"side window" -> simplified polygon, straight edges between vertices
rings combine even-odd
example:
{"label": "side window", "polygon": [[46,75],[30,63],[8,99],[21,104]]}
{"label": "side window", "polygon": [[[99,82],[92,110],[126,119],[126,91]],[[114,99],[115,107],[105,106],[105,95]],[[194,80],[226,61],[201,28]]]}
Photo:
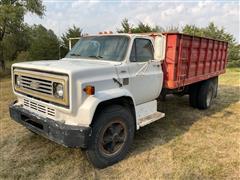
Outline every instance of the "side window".
{"label": "side window", "polygon": [[135,39],[133,45],[130,57],[130,61],[133,62],[145,62],[154,58],[153,55],[153,49],[151,41],[147,39],[143,39],[137,38],[139,39]]}

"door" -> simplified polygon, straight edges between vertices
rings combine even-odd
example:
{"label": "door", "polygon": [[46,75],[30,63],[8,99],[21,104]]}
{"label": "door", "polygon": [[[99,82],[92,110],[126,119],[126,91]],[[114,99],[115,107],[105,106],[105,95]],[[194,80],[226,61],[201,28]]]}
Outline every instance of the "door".
{"label": "door", "polygon": [[130,76],[129,81],[129,89],[133,96],[137,105],[146,102],[156,99],[159,95],[162,88],[163,76],[161,65],[160,61],[156,60],[154,60],[154,51],[152,43],[150,39],[142,38],[136,38],[133,43],[133,44],[130,56],[129,71]]}

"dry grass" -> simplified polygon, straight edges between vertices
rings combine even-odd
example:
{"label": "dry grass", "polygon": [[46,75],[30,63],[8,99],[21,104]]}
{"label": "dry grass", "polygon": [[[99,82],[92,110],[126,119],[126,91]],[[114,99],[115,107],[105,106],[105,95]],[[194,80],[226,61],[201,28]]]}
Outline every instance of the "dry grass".
{"label": "dry grass", "polygon": [[65,179],[114,179],[118,178],[127,179],[240,179],[240,104],[239,100],[240,92],[240,69],[228,69],[227,73],[221,77],[220,82],[219,94],[210,110],[203,111],[192,109],[188,104],[188,100],[187,96],[182,98],[173,96],[167,98],[166,102],[160,104],[159,108],[166,112],[166,118],[163,119],[143,128],[137,132],[130,154],[124,160],[117,164],[102,170],[96,170],[88,162],[82,150],[65,148],[30,132],[20,125],[10,120],[8,112],[8,105],[14,98],[11,89],[11,83],[9,78],[0,79],[0,135],[1,139],[0,144],[0,178],[15,179]]}

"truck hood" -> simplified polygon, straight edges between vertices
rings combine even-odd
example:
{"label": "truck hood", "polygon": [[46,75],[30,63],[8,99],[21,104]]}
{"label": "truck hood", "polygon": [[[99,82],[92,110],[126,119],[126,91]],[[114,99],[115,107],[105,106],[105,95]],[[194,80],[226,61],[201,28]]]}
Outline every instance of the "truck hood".
{"label": "truck hood", "polygon": [[35,61],[27,62],[15,63],[12,67],[17,67],[35,70],[39,70],[43,71],[59,73],[63,73],[71,75],[86,72],[84,73],[88,73],[96,71],[97,69],[101,71],[100,69],[104,70],[109,69],[113,69],[115,65],[118,65],[122,63],[120,62],[105,61],[99,60],[79,59],[68,59],[64,58],[66,59],[57,60],[53,60]]}

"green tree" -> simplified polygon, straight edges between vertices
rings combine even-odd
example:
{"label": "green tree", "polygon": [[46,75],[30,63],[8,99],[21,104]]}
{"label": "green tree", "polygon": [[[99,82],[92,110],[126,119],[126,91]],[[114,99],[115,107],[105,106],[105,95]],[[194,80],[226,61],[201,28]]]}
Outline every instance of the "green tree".
{"label": "green tree", "polygon": [[3,58],[8,61],[15,59],[18,53],[18,52],[23,51],[27,51],[27,50],[30,46],[30,27],[29,27],[26,25],[22,25],[21,28],[20,28],[16,30],[16,33],[12,33],[5,35],[5,36],[2,42],[3,48]]}
{"label": "green tree", "polygon": [[151,27],[149,24],[146,24],[142,22],[140,22],[135,26],[129,23],[128,19],[124,18],[121,23],[121,28],[117,30],[117,32],[122,33],[140,33],[157,32],[179,32],[179,28],[174,26],[170,26],[165,28],[162,27],[157,25],[155,27]]}
{"label": "green tree", "polygon": [[134,26],[129,23],[128,18],[127,20],[126,18],[122,20],[121,25],[122,26],[121,29],[118,29],[117,32],[122,33],[140,33],[153,32],[154,30],[154,28],[150,27],[150,25],[142,23],[144,22],[139,22],[137,26]]}
{"label": "green tree", "polygon": [[174,33],[179,32],[181,31],[178,26],[167,26],[164,30],[163,32],[176,32]]}
{"label": "green tree", "polygon": [[[82,33],[82,29],[80,27],[76,27],[74,24],[73,27],[69,28],[66,33],[63,34],[61,38],[62,44],[60,48],[61,52],[61,57],[64,57],[67,53],[69,49],[69,38],[81,37],[83,35]],[[72,40],[72,45],[73,47],[78,40]]]}
{"label": "green tree", "polygon": [[157,25],[153,28],[153,32],[164,32],[166,30],[162,27]]}
{"label": "green tree", "polygon": [[224,41],[227,41],[229,45],[228,54],[229,66],[236,66],[240,67],[240,46],[236,41],[236,40],[233,35],[227,32],[226,31],[223,27],[221,28],[217,27],[212,21],[207,27],[200,28],[195,26],[196,25],[185,25],[182,30],[183,32],[184,33],[192,35],[206,37]]}
{"label": "green tree", "polygon": [[155,30],[151,27],[150,26],[150,25],[142,23],[144,22],[139,22],[137,26],[133,28],[132,29],[132,33],[143,33],[152,32]]}
{"label": "green tree", "polygon": [[195,36],[203,36],[201,28],[198,27],[194,25],[185,25],[182,30],[183,32],[184,33]]}
{"label": "green tree", "polygon": [[0,3],[0,68],[1,66],[3,70],[4,68],[5,70],[4,48],[5,50],[3,41],[7,34],[8,35],[9,35],[18,33],[21,28],[23,24],[24,19],[24,15],[28,12],[30,12],[39,16],[42,17],[45,9],[42,3],[42,0],[1,0]]}
{"label": "green tree", "polygon": [[41,25],[34,25],[32,29],[31,38],[31,43],[29,51],[30,56],[31,60],[47,60],[58,59],[59,41],[57,37],[52,30],[48,30],[44,27]]}
{"label": "green tree", "polygon": [[130,33],[132,28],[132,24],[131,26],[127,18],[124,18],[121,23],[122,29],[117,30],[117,32],[122,33]]}

